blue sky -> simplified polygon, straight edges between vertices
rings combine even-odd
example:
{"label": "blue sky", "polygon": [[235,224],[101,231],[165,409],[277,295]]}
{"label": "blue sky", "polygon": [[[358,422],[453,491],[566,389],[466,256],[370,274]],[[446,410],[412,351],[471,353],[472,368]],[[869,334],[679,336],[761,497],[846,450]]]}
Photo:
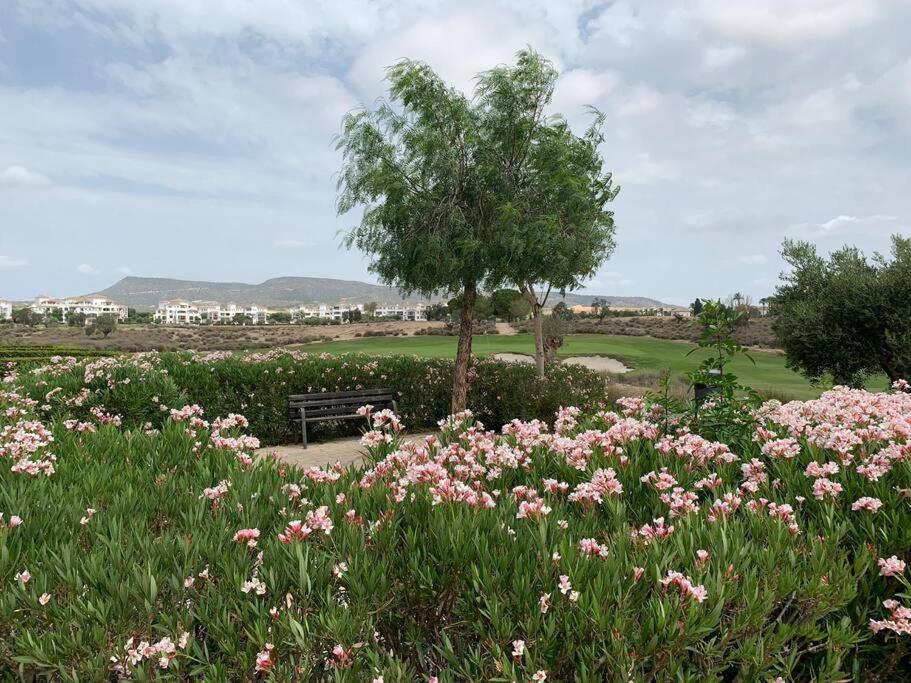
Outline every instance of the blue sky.
{"label": "blue sky", "polygon": [[622,190],[615,204],[618,249],[589,285],[591,293],[650,296],[677,303],[742,290],[757,298],[771,292],[782,265],[776,251],[784,237],[814,240],[826,251],[848,242],[869,251],[887,249],[890,233],[911,234],[911,113],[911,4],[897,0],[723,0],[615,2],[509,0],[501,2],[230,0],[3,0],[0,12],[0,299],[85,293],[105,287],[126,274],[255,282],[276,276],[305,275],[371,280],[363,255],[340,248],[340,236],[352,218],[335,216],[335,178],[339,160],[331,142],[343,114],[383,94],[383,68],[401,57],[424,59],[455,85],[469,90],[474,75],[532,44],[562,69],[553,107],[581,127],[586,104],[608,114],[604,155]]}

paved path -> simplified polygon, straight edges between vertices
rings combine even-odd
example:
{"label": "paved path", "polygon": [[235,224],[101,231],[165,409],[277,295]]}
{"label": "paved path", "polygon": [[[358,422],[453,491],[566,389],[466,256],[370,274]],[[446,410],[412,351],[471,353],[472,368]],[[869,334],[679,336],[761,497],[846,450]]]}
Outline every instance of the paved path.
{"label": "paved path", "polygon": [[511,324],[503,322],[498,322],[494,324],[500,336],[512,336],[517,334],[517,331]]}
{"label": "paved path", "polygon": [[[267,447],[256,450],[256,455],[265,456],[273,453],[277,454],[281,461],[301,467],[315,466],[324,467],[340,462],[344,466],[358,465],[363,461],[366,449],[359,444],[360,437],[348,437],[321,443],[311,443],[306,450],[299,444]],[[410,442],[423,440],[429,431],[405,435],[405,440]]]}

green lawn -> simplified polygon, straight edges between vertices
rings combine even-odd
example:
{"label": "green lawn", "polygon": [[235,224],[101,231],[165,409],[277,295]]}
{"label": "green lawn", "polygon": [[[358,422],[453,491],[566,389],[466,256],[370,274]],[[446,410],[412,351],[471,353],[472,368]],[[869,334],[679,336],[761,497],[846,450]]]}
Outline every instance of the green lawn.
{"label": "green lawn", "polygon": [[[560,350],[560,356],[587,355],[607,355],[621,360],[637,374],[669,369],[678,378],[696,367],[701,357],[699,352],[686,356],[693,344],[644,337],[597,335],[570,335]],[[742,382],[759,390],[771,390],[777,395],[807,398],[818,396],[822,388],[812,386],[806,379],[786,368],[783,355],[766,352],[753,352],[754,364],[746,359],[740,359],[728,366]],[[308,350],[335,353],[355,352],[373,354],[413,354],[426,357],[454,357],[457,338],[442,336],[415,336],[411,337],[377,337],[309,344],[302,347]],[[521,334],[513,336],[493,335],[474,337],[473,352],[481,357],[503,352],[533,353],[533,340],[530,334]],[[879,389],[882,382],[878,381],[870,388]]]}

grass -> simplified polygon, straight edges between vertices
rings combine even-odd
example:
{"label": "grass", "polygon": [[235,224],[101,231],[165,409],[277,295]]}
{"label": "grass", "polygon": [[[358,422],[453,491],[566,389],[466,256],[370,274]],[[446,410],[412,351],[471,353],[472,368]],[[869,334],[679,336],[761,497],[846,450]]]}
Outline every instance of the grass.
{"label": "grass", "polygon": [[[559,353],[561,357],[580,355],[607,355],[623,361],[634,372],[623,376],[633,382],[662,370],[670,370],[674,377],[681,378],[696,366],[701,358],[701,351],[686,355],[695,346],[689,343],[644,337],[592,334],[588,335],[569,335]],[[803,377],[785,367],[785,358],[778,353],[758,351],[751,353],[755,364],[746,359],[738,359],[729,367],[743,383],[762,391],[768,391],[778,396],[804,399],[816,397],[827,387],[813,385]],[[412,354],[430,358],[455,356],[456,338],[441,336],[414,336],[397,338],[386,337],[366,338],[306,345],[304,349],[332,353],[365,353],[378,355],[399,354]],[[473,352],[480,357],[507,352],[532,354],[534,338],[526,333],[512,336],[491,335],[474,337]],[[885,383],[878,378],[870,384],[872,389],[884,389]]]}

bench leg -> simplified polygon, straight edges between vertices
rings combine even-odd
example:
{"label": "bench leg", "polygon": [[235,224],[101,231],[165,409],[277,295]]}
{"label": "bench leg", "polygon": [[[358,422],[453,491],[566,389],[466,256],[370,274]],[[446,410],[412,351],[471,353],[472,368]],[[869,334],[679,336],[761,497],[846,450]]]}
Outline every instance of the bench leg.
{"label": "bench leg", "polygon": [[397,415],[398,415],[398,411],[397,402],[394,398],[393,400],[392,403],[393,412]]}
{"label": "bench leg", "polygon": [[303,448],[306,449],[308,445],[307,440],[307,431],[306,422],[305,409],[302,407],[300,411],[302,430],[302,440]]}

